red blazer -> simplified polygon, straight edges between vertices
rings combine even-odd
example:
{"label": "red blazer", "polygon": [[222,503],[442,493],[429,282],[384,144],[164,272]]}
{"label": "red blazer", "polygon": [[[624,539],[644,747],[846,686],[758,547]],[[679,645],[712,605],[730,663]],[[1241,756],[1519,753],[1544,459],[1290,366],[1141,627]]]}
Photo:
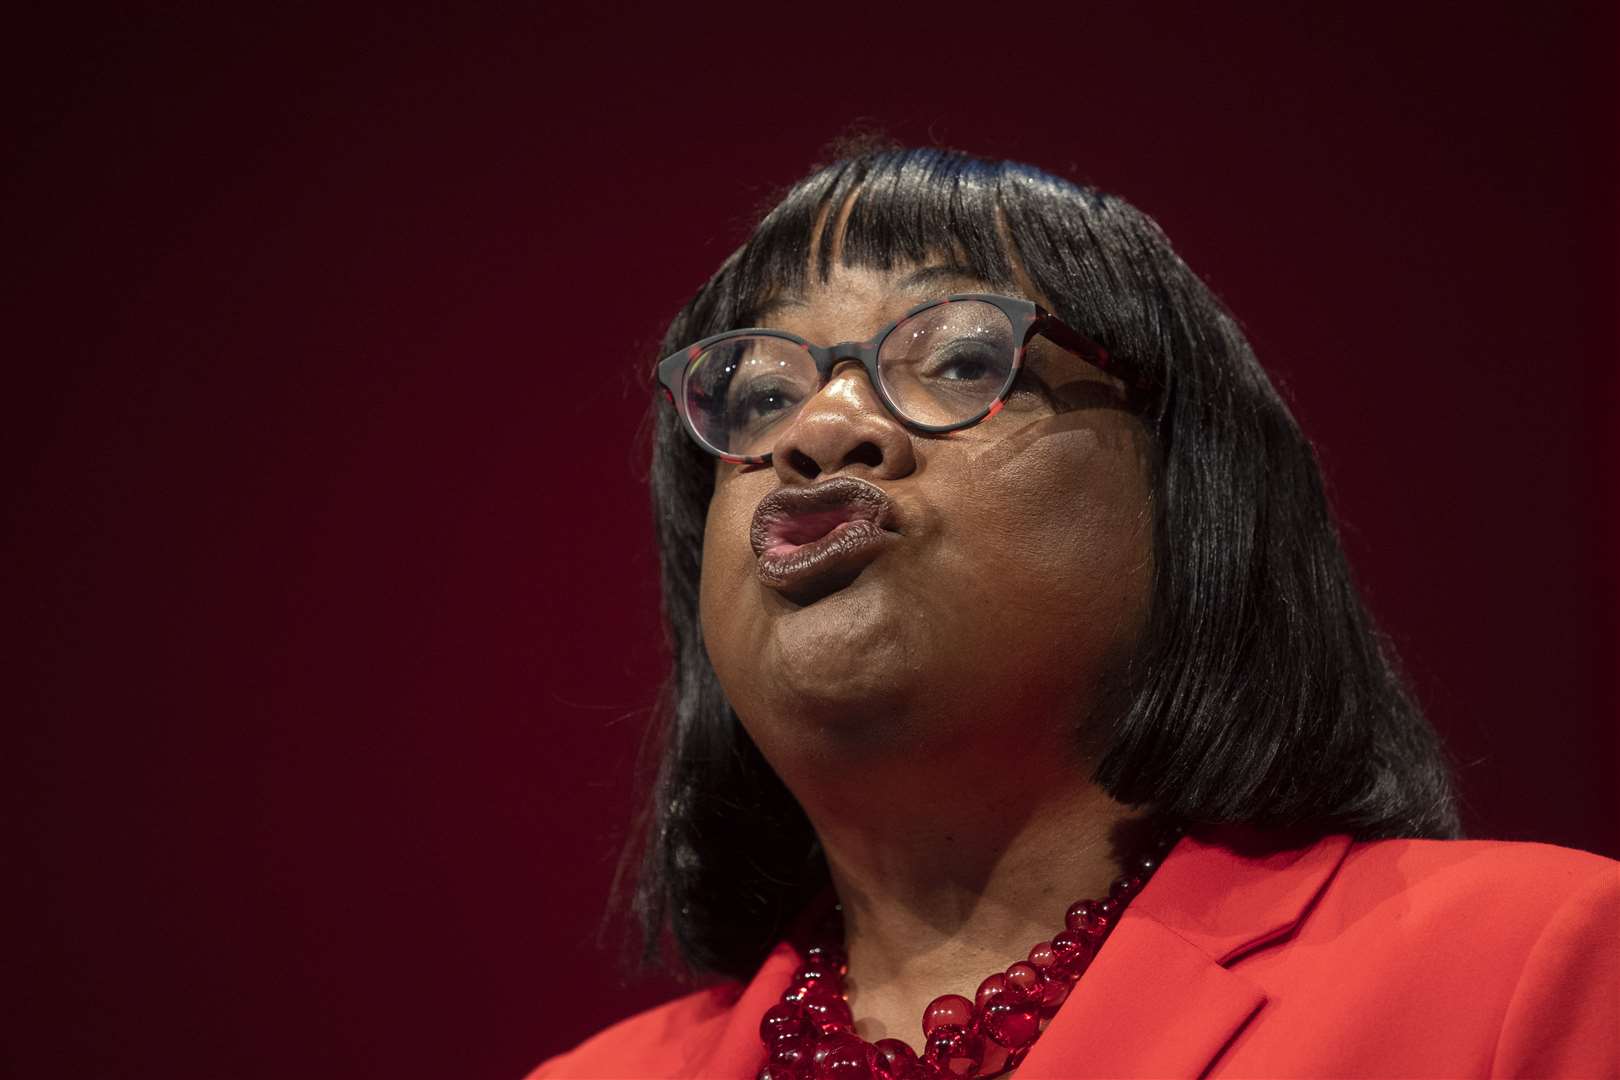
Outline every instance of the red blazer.
{"label": "red blazer", "polygon": [[[1123,916],[1111,937],[1016,1073],[1016,1080],[1091,1077],[1620,1077],[1620,863],[1583,852],[1530,843],[1404,840],[1357,843],[1336,835],[1299,850],[1249,856],[1208,839],[1183,838]],[[627,1019],[540,1066],[529,1080],[671,1077],[752,1078],[765,1060],[757,1031],[760,1017],[785,988],[799,957],[785,944],[777,947],[750,983],[701,991]]]}

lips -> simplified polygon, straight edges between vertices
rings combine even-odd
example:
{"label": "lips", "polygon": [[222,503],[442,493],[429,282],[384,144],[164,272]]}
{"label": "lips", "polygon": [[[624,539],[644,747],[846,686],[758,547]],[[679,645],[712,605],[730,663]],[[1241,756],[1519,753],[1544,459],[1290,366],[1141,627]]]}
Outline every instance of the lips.
{"label": "lips", "polygon": [[808,603],[849,584],[893,539],[894,507],[888,496],[877,486],[851,477],[838,477],[804,488],[779,488],[760,501],[751,526],[751,543],[758,560],[760,582],[799,602]]}

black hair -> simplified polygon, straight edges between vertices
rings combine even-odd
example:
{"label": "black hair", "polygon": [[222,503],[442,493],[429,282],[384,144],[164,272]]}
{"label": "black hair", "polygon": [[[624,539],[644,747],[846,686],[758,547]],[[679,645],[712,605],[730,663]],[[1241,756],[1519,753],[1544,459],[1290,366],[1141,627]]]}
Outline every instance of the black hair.
{"label": "black hair", "polygon": [[[1342,550],[1313,452],[1232,318],[1146,215],[1119,199],[1028,166],[940,149],[865,149],[817,170],[792,188],[671,322],[659,356],[717,331],[752,324],[751,314],[773,295],[829,273],[836,249],[843,264],[887,269],[944,257],[994,286],[1013,283],[1015,260],[1059,317],[1133,363],[1153,388],[1141,414],[1153,440],[1154,575],[1148,623],[1093,777],[1114,798],[1188,825],[1233,823],[1319,835],[1345,831],[1359,838],[1460,836],[1449,761],[1395,669],[1392,652],[1362,604]],[[689,972],[748,978],[803,905],[827,884],[827,868],[807,818],[738,723],[706,654],[699,625],[698,592],[705,517],[713,487],[714,459],[696,448],[660,395],[654,409],[651,485],[672,664],[652,738],[658,769],[643,816],[633,907],[651,960],[671,946]],[[847,207],[841,236],[829,225]]]}

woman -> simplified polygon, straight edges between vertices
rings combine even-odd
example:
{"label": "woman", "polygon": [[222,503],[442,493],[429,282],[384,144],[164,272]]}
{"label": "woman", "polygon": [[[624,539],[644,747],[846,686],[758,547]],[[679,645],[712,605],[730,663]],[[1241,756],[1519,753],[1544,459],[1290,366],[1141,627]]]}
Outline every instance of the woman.
{"label": "woman", "polygon": [[539,1068],[534,1077],[1091,1076],[1613,1075],[1620,1063],[1616,1018],[1620,875],[1609,859],[1541,845],[1461,842],[1447,764],[1351,584],[1310,450],[1231,319],[1142,213],[1029,167],[936,150],[872,150],[822,168],[793,188],[676,318],[664,341],[652,479],[674,658],[661,772],[650,805],[636,904],[652,955],[666,942],[688,970],[730,980],[625,1021]]}

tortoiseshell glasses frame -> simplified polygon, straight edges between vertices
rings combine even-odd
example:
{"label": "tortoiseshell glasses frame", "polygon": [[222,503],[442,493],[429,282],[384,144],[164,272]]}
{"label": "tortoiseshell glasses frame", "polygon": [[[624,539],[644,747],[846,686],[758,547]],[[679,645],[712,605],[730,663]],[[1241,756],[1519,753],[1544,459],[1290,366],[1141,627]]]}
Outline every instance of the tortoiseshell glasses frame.
{"label": "tortoiseshell glasses frame", "polygon": [[[1102,347],[1032,301],[995,294],[963,293],[916,305],[868,339],[820,347],[788,331],[759,327],[731,330],[705,338],[662,359],[656,369],[657,380],[676,409],[688,434],[703,450],[726,461],[741,464],[767,464],[772,453],[740,453],[722,442],[710,413],[732,407],[713,392],[721,383],[703,392],[697,372],[708,358],[723,354],[729,342],[734,356],[746,349],[776,351],[778,367],[801,366],[804,356],[813,361],[816,383],[812,390],[807,383],[794,389],[808,392],[788,409],[778,410],[772,426],[783,416],[795,414],[804,403],[829,382],[833,369],[843,361],[859,361],[883,404],[898,421],[913,430],[937,435],[969,428],[992,417],[1003,408],[1022,371],[1030,340],[1040,335],[1134,390],[1140,381]],[[994,351],[989,375],[998,385],[981,380],[968,402],[971,412],[963,417],[920,416],[914,402],[910,413],[894,394],[896,380],[885,376],[898,363],[885,347],[896,330],[927,315],[948,334],[952,333],[943,321],[953,313],[939,310],[966,303],[989,305],[1007,319],[1006,340],[974,339]],[[936,385],[957,388],[965,381],[931,377]],[[732,374],[741,363],[735,359],[721,374]],[[947,347],[967,337],[946,338]]]}

